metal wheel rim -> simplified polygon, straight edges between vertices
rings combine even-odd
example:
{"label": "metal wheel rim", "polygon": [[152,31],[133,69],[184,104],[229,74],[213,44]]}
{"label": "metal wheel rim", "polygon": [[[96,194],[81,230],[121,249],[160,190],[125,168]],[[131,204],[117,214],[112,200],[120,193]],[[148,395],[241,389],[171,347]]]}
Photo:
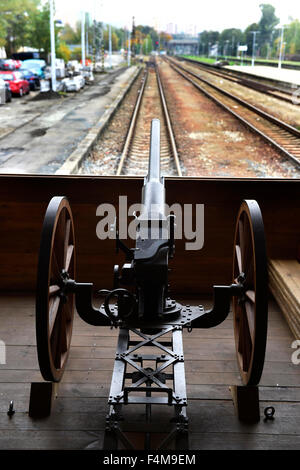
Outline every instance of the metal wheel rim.
{"label": "metal wheel rim", "polygon": [[242,380],[245,385],[258,385],[263,371],[266,345],[268,313],[268,282],[267,261],[263,220],[259,206],[255,200],[244,200],[239,211],[235,230],[233,262],[233,282],[238,283],[238,277],[241,273],[245,273],[245,295],[239,298],[234,296],[233,303],[233,318],[237,360]]}
{"label": "metal wheel rim", "polygon": [[64,266],[71,279],[75,279],[75,242],[73,218],[67,198],[58,196],[51,199],[46,212],[43,225],[39,254],[37,280],[36,303],[36,334],[39,365],[43,378],[48,381],[60,382],[63,374],[69,353],[75,304],[74,294],[69,294],[64,298],[62,291],[63,282],[60,274]]}

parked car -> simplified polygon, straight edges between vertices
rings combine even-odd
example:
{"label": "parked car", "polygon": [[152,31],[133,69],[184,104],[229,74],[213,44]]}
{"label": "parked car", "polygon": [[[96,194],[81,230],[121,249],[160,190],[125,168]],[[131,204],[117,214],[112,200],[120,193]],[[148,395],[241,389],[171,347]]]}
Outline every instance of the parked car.
{"label": "parked car", "polygon": [[1,59],[0,66],[1,70],[7,71],[14,70],[15,70],[15,61],[14,61],[11,59]]}
{"label": "parked car", "polygon": [[69,92],[78,91],[85,86],[85,80],[82,75],[77,75],[70,78],[66,78],[60,81],[63,90],[65,90]]}
{"label": "parked car", "polygon": [[30,70],[37,74],[40,79],[43,78],[45,78],[44,72],[45,66],[46,68],[46,63],[44,60],[40,59],[27,59],[29,60],[25,60],[22,62],[22,66],[23,70],[25,68]]}
{"label": "parked car", "polygon": [[6,81],[9,82],[10,89],[13,95],[14,94],[19,94],[17,95],[22,96],[25,94],[29,94],[30,90],[29,82],[28,81],[24,79],[24,77],[22,73],[18,71],[1,71],[0,74],[0,78],[1,78]]}
{"label": "parked car", "polygon": [[21,67],[19,70],[23,75],[26,81],[27,80],[28,81],[30,86],[30,90],[34,91],[38,88],[40,88],[40,80],[37,74],[33,71],[29,69]]}
{"label": "parked car", "polygon": [[4,80],[1,77],[0,80],[0,89],[5,89],[5,102],[11,102],[12,96],[12,94],[10,88],[9,83]]}

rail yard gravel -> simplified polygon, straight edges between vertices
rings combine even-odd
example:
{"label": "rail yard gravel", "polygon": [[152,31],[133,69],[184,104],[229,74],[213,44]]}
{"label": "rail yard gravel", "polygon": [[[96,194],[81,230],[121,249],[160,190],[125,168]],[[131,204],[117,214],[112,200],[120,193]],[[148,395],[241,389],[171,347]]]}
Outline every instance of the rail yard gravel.
{"label": "rail yard gravel", "polygon": [[234,177],[241,177],[300,178],[300,171],[260,138],[248,130],[232,116],[198,91],[165,62],[160,65],[160,71],[176,139],[179,154],[189,176]]}
{"label": "rail yard gravel", "polygon": [[[224,78],[217,77],[205,71],[197,66],[186,61],[178,62],[195,73],[209,81],[216,86],[220,86],[225,90],[247,101],[255,106],[259,106],[260,108],[293,126],[300,129],[300,105],[294,105],[275,98],[258,91],[253,90],[243,85],[238,84]],[[299,101],[299,94],[297,95],[297,91],[295,88],[295,100],[298,95],[298,103]]]}

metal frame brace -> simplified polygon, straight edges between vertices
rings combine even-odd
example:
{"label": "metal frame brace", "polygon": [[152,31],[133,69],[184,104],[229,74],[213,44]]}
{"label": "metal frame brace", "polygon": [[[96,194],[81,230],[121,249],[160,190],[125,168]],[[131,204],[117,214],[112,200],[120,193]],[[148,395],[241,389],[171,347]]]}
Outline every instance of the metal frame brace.
{"label": "metal frame brace", "polygon": [[[121,428],[122,414],[122,405],[141,404],[146,406],[146,421],[143,428],[145,435],[145,448],[150,448],[151,420],[151,405],[166,405],[174,407],[174,418],[170,421],[174,423],[166,438],[160,444],[158,449],[164,449],[174,438],[176,447],[183,445],[188,449],[188,420],[186,412],[187,400],[183,350],[182,333],[182,325],[167,325],[154,334],[150,334],[134,328],[120,328],[109,397],[109,412],[106,419],[106,435],[104,441],[104,448],[110,447],[117,448],[117,442],[119,438],[127,449],[135,449]],[[156,354],[140,354],[140,349],[146,347],[156,347]],[[173,340],[160,340],[170,332]],[[130,332],[138,336],[139,340],[130,340]],[[173,381],[173,388],[166,385],[168,381]],[[147,367],[147,363],[155,364],[155,368]],[[134,370],[130,372],[127,370],[128,366]],[[171,366],[171,372],[164,371]]]}

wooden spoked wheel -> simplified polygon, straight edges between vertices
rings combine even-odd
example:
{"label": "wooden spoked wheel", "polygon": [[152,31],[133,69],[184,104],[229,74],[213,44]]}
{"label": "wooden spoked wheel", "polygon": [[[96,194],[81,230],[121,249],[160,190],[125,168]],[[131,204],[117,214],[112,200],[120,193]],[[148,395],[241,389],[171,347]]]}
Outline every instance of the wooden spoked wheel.
{"label": "wooden spoked wheel", "polygon": [[245,385],[257,385],[260,380],[264,364],[267,333],[268,303],[268,282],[267,261],[263,221],[258,203],[254,200],[244,200],[239,211],[236,224],[234,243],[233,268],[233,282],[243,286],[241,295],[233,298],[233,306],[234,328],[237,359],[242,380]]}
{"label": "wooden spoked wheel", "polygon": [[73,294],[67,291],[66,280],[75,278],[75,243],[73,219],[68,200],[64,197],[56,197],[51,199],[46,212],[43,225],[41,238],[38,265],[36,301],[36,334],[39,365],[43,378],[48,381],[59,382],[62,378],[70,347],[75,303]]}

